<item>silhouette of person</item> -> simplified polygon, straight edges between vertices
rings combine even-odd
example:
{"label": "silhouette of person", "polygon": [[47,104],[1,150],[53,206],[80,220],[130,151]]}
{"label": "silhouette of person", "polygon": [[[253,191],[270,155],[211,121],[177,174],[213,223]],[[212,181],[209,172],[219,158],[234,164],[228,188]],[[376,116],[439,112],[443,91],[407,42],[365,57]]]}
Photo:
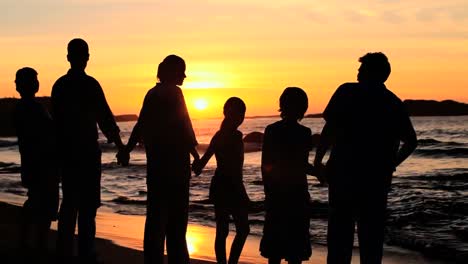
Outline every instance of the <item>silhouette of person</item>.
{"label": "silhouette of person", "polygon": [[[242,133],[238,129],[244,120],[246,108],[245,104],[239,97],[231,97],[226,101],[223,112],[225,117],[220,128],[213,137],[207,150],[201,159],[193,164],[193,169],[196,175],[200,174],[207,163],[214,154],[217,162],[217,168],[211,182],[209,198],[213,203],[215,208],[216,228],[215,251],[218,264],[237,264],[245,242],[250,231],[248,219],[248,213],[249,199],[243,183],[243,173],[244,149],[242,137]],[[231,246],[229,261],[226,258],[226,241],[229,231],[229,220],[231,214],[236,228],[236,235]]]}
{"label": "silhouette of person", "polygon": [[169,264],[180,264],[189,263],[189,255],[186,240],[186,233],[188,221],[189,183],[191,174],[190,161],[190,154],[198,161],[199,156],[195,148],[197,143],[182,91],[178,86],[184,83],[186,66],[183,59],[175,55],[169,55],[159,64],[157,75],[159,82],[146,94],[139,117],[130,137],[126,148],[116,155],[122,164],[128,164],[129,154],[138,142],[143,142],[145,147],[147,159],[147,213],[144,236],[144,258],[146,264],[162,264],[164,255],[164,245],[166,238],[168,260]]}
{"label": "silhouette of person", "polygon": [[62,171],[62,188],[63,198],[59,213],[57,248],[64,261],[73,255],[73,241],[76,222],[78,217],[78,252],[80,260],[87,263],[96,262],[95,241],[95,219],[97,210],[100,206],[101,155],[101,151],[98,142],[97,124],[110,143],[115,143],[119,149],[123,148],[118,128],[99,82],[84,72],[89,58],[89,51],[87,43],[81,39],[73,39],[68,44],[68,53],[67,57],[71,67],[67,74],[59,78],[53,86],[51,100],[53,117],[55,122],[59,149],[61,156],[60,162]]}
{"label": "silhouette of person", "polygon": [[323,114],[326,123],[322,131],[314,162],[315,167],[321,167],[324,154],[331,147],[331,153],[325,169],[329,184],[329,205],[330,211],[328,223],[328,263],[351,263],[355,224],[357,223],[361,263],[381,263],[383,251],[384,233],[388,192],[390,188],[392,175],[398,165],[404,161],[416,147],[417,141],[415,132],[404,106],[399,98],[386,88],[384,84],[390,74],[391,68],[387,58],[383,53],[369,53],[358,59],[361,63],[357,77],[359,83],[345,83],[338,88],[330,100]]}
{"label": "silhouette of person", "polygon": [[307,174],[311,171],[311,166],[308,161],[309,152],[312,146],[312,135],[310,129],[297,122],[303,118],[308,106],[308,99],[306,94],[301,88],[290,87],[285,89],[280,98],[280,104],[281,120],[267,126],[264,135],[261,166],[265,197],[265,222],[260,247],[261,255],[267,258],[269,264],[281,263],[281,259],[285,259],[291,264],[299,263],[310,258],[312,252],[309,231],[310,221],[309,212],[310,196],[308,190]]}
{"label": "silhouette of person", "polygon": [[[27,194],[28,198],[23,206],[21,223],[20,242],[23,253],[37,261],[43,261],[47,252],[48,238],[51,222],[57,220],[57,215],[59,196],[59,182],[58,169],[56,165],[56,145],[52,120],[46,109],[34,99],[39,89],[39,84],[36,70],[26,67],[16,71],[16,90],[20,93],[21,98],[16,106],[14,117],[21,159],[21,183],[28,190]],[[37,251],[30,253],[30,249]]]}

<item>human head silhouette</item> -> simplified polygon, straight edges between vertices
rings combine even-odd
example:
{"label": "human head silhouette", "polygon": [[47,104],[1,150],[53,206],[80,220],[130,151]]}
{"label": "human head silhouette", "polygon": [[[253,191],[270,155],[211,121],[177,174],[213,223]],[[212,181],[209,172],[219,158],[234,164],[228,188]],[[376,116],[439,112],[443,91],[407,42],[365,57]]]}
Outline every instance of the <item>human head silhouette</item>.
{"label": "human head silhouette", "polygon": [[89,51],[88,44],[84,40],[79,38],[75,38],[68,43],[67,50],[68,51],[67,58],[70,63],[72,69],[74,69],[84,71],[87,65],[87,63],[89,59]]}
{"label": "human head silhouette", "polygon": [[359,61],[361,65],[359,69],[357,78],[360,83],[378,83],[376,84],[384,83],[388,78],[391,72],[391,68],[390,64],[386,55],[380,52],[376,52],[374,53],[368,53],[360,58]]}
{"label": "human head silhouette", "polygon": [[158,68],[157,77],[161,83],[165,83],[177,85],[182,85],[185,78],[186,77],[185,72],[186,67],[185,62],[182,58],[176,55],[169,55],[159,64]]}
{"label": "human head silhouette", "polygon": [[246,106],[242,99],[241,99],[237,97],[230,97],[225,103],[223,109],[223,113],[225,118],[223,121],[222,128],[226,126],[228,126],[232,128],[236,128],[240,126],[244,120],[245,116],[246,108]]}
{"label": "human head silhouette", "polygon": [[38,73],[32,68],[28,67],[26,67],[19,69],[16,73],[15,83],[16,85],[16,89],[23,98],[29,98],[34,97],[34,95],[38,92],[39,88],[39,82],[37,78]]}
{"label": "human head silhouette", "polygon": [[280,107],[279,111],[281,112],[281,116],[283,119],[300,120],[304,117],[304,115],[308,108],[308,99],[307,95],[301,88],[295,87],[289,87],[285,89],[280,97]]}

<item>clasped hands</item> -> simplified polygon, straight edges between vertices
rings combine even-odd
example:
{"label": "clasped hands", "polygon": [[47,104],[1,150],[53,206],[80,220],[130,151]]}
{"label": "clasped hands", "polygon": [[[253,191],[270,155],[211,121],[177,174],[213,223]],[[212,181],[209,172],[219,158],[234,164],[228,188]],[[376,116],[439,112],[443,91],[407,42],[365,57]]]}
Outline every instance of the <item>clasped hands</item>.
{"label": "clasped hands", "polygon": [[200,158],[195,157],[193,162],[192,165],[192,170],[196,176],[199,176],[201,173],[204,167],[201,162]]}
{"label": "clasped hands", "polygon": [[307,174],[315,176],[320,183],[320,185],[324,185],[324,186],[328,185],[328,181],[326,172],[326,168],[324,164],[320,163],[314,163],[314,165],[310,164],[309,165]]}
{"label": "clasped hands", "polygon": [[129,165],[130,155],[130,151],[128,150],[126,145],[122,145],[124,146],[120,147],[116,155],[118,165],[127,166]]}

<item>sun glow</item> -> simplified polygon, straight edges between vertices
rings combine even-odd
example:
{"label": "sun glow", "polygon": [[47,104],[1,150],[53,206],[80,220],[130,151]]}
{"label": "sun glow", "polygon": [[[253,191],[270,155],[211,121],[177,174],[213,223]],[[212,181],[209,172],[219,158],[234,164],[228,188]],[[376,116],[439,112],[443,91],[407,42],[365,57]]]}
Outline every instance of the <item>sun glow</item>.
{"label": "sun glow", "polygon": [[208,106],[208,101],[206,99],[202,98],[199,98],[194,100],[194,105],[195,109],[200,110],[198,111],[202,111],[205,110]]}

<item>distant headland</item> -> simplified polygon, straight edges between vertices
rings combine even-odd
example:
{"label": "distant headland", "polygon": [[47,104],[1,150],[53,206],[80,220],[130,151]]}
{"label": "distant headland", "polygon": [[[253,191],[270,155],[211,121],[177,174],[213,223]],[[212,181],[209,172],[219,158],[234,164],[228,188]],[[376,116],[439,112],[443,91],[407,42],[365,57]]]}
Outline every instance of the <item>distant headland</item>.
{"label": "distant headland", "polygon": [[[449,100],[438,101],[432,100],[405,100],[404,103],[408,111],[411,116],[457,116],[468,115],[468,104]],[[19,99],[15,98],[0,98],[0,137],[5,137],[16,136],[12,124],[12,114],[16,104]],[[137,121],[138,116],[134,114],[127,114],[125,115],[116,115],[115,118],[117,122]],[[50,97],[37,97],[38,102],[44,105],[48,109],[50,109]],[[305,116],[305,118],[321,118],[323,114],[317,113],[319,114],[310,114]],[[257,116],[253,117],[246,117],[249,118],[256,118],[275,117],[273,116]]]}

